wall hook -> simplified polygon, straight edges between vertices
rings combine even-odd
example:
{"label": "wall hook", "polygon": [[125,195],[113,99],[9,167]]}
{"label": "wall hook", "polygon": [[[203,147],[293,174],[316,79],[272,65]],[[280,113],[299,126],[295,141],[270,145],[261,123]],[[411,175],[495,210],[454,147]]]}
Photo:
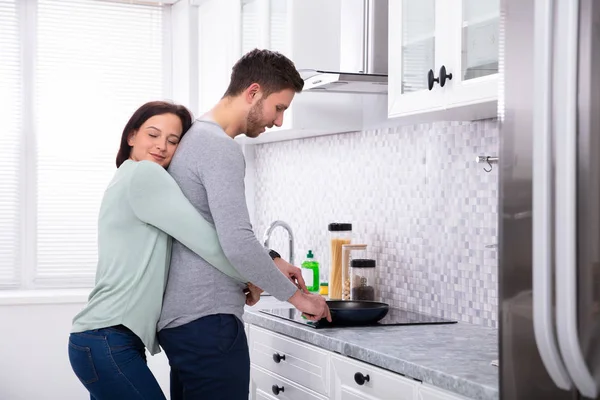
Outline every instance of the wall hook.
{"label": "wall hook", "polygon": [[476,162],[479,163],[487,163],[489,167],[489,169],[485,167],[483,168],[485,172],[489,172],[488,173],[492,171],[492,164],[497,164],[498,162],[498,157],[488,156],[477,156],[476,158]]}
{"label": "wall hook", "polygon": [[489,169],[485,168],[485,167],[483,168],[485,172],[489,172],[488,173],[492,171],[492,166],[490,162],[489,161],[489,157],[487,161],[487,162],[489,166]]}

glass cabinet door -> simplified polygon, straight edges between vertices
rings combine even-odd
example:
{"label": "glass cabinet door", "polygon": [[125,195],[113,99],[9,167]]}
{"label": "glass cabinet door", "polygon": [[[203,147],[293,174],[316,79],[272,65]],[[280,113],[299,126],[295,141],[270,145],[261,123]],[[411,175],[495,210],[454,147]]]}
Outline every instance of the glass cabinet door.
{"label": "glass cabinet door", "polygon": [[436,40],[435,0],[402,0],[401,37],[402,45],[401,49],[402,53],[401,89],[401,93],[407,93],[424,90],[428,90],[428,73],[430,69],[437,75],[435,58]]}
{"label": "glass cabinet door", "polygon": [[466,81],[498,73],[499,49],[498,45],[500,10],[499,0],[462,0],[462,5],[461,60],[461,73],[462,81]]}
{"label": "glass cabinet door", "polygon": [[497,115],[499,48],[498,44],[500,12],[500,0],[397,0],[389,2],[389,28],[388,109],[388,117],[410,116],[426,112],[436,112],[435,118],[452,118],[468,120],[490,118]]}
{"label": "glass cabinet door", "polygon": [[389,26],[388,103],[388,117],[406,116],[417,114],[425,110],[432,111],[443,109],[444,104],[445,88],[440,87],[440,68],[448,51],[446,44],[448,35],[444,33],[448,26],[445,22],[445,5],[448,0],[395,0],[389,2]]}
{"label": "glass cabinet door", "polygon": [[448,2],[449,26],[452,40],[449,59],[453,66],[448,72],[453,73],[453,78],[449,83],[447,101],[448,107],[469,105],[470,110],[466,110],[465,119],[479,119],[497,116],[497,110],[499,59],[499,44],[500,0],[453,0]]}

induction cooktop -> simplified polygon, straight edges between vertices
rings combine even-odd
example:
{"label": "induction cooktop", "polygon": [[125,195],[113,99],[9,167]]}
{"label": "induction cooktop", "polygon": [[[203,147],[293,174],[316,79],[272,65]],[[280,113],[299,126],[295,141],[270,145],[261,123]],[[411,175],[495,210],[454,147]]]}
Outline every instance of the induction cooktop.
{"label": "induction cooktop", "polygon": [[387,315],[377,323],[365,325],[349,325],[337,326],[333,323],[330,323],[325,320],[317,321],[310,321],[301,316],[301,312],[291,306],[290,308],[261,309],[260,312],[317,329],[328,328],[354,327],[363,326],[367,327],[382,326],[415,325],[438,324],[449,324],[456,323],[456,321],[433,316],[403,309],[390,307]]}

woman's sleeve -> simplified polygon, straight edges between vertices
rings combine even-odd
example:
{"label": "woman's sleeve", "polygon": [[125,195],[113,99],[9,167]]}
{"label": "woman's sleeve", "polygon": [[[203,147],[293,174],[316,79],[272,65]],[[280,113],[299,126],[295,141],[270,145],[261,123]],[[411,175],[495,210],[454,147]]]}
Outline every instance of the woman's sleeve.
{"label": "woman's sleeve", "polygon": [[163,167],[151,161],[142,161],[137,164],[132,177],[128,193],[129,202],[135,214],[140,220],[161,230],[177,240],[223,273],[241,282],[247,282],[230,263],[224,253],[213,225],[206,221],[185,196],[175,181]]}

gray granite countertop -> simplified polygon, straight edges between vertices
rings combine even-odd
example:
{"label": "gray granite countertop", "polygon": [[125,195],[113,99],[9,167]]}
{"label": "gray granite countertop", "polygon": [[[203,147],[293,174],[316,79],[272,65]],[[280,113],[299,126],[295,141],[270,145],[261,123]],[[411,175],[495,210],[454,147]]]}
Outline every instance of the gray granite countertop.
{"label": "gray granite countertop", "polygon": [[247,307],[244,317],[245,322],[300,340],[324,349],[342,354],[367,363],[407,376],[472,399],[495,400],[499,398],[499,372],[497,367],[491,365],[492,360],[498,359],[498,337],[497,330],[464,323],[444,325],[428,325],[350,328],[338,328],[316,329],[261,313],[260,309],[290,306],[271,298],[263,298],[255,307]]}

